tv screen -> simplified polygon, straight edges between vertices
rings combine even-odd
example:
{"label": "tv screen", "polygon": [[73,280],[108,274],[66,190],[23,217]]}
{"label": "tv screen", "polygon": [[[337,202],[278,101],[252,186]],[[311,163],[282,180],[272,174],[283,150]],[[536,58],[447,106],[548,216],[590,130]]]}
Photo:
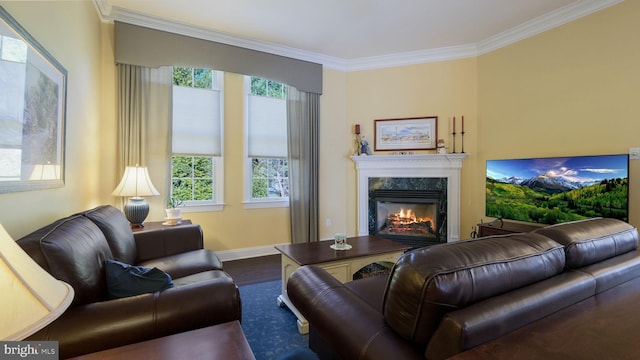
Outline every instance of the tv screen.
{"label": "tv screen", "polygon": [[486,215],[490,217],[545,224],[552,224],[596,217],[608,217],[628,221],[628,154],[621,155],[606,155],[493,160],[486,160]]}

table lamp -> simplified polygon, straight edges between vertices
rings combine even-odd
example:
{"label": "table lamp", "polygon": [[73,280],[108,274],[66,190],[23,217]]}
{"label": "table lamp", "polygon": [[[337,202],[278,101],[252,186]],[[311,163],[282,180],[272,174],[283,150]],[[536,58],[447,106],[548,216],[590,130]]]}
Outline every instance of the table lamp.
{"label": "table lamp", "polygon": [[0,294],[0,318],[2,322],[0,329],[0,340],[9,341],[19,341],[40,330],[60,316],[72,302],[74,295],[73,289],[69,284],[56,279],[43,269],[11,238],[2,225],[0,225]]}
{"label": "table lamp", "polygon": [[126,217],[133,226],[141,227],[149,212],[149,206],[142,197],[159,195],[159,193],[152,183],[149,176],[147,168],[136,166],[134,167],[127,167],[121,181],[112,194],[115,196],[130,197],[129,201],[124,206],[124,213]]}

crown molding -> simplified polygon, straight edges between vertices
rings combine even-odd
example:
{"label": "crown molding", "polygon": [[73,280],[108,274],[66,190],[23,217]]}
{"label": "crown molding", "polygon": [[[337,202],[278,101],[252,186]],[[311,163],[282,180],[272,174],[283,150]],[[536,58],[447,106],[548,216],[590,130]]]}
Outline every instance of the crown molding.
{"label": "crown molding", "polygon": [[568,23],[622,2],[625,0],[577,0],[562,7],[554,11],[531,20],[488,38],[477,43],[478,55],[485,54],[533,36]]}
{"label": "crown molding", "polygon": [[370,70],[382,68],[412,65],[433,62],[452,60],[473,57],[477,56],[477,48],[475,44],[462,45],[409,52],[407,52],[349,60],[346,71],[353,71]]}
{"label": "crown molding", "polygon": [[625,0],[577,0],[555,11],[543,15],[476,43],[441,48],[431,49],[352,59],[344,59],[263,41],[247,38],[151,16],[109,5],[105,0],[92,0],[103,23],[117,21],[202,39],[311,62],[321,64],[327,68],[348,72],[419,64],[460,59],[478,56],[501,48],[617,4]]}

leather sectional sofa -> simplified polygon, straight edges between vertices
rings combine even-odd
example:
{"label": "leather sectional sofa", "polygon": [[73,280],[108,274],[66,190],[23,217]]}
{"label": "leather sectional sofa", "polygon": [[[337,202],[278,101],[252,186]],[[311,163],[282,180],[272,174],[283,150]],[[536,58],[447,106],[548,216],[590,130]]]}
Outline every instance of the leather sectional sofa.
{"label": "leather sectional sofa", "polygon": [[[625,311],[632,315],[640,295],[640,255],[637,230],[627,223],[612,219],[599,218],[550,226],[528,233],[494,236],[431,246],[406,253],[397,261],[388,277],[373,277],[342,284],[322,269],[312,266],[302,267],[292,274],[287,285],[287,292],[292,302],[310,323],[309,347],[324,359],[443,359],[458,355],[462,359],[485,358],[517,358],[566,358],[574,353],[595,354],[606,344],[624,358],[640,355],[640,347],[635,340],[620,344],[617,319],[621,318],[618,295],[631,298]],[[599,324],[606,324],[601,333],[594,330]],[[548,343],[533,343],[527,339],[539,339]],[[637,334],[639,326],[632,326],[631,334]],[[602,309],[604,316],[615,320],[602,319],[598,314]],[[560,333],[559,329],[570,329],[571,333]],[[550,318],[558,319],[549,327]],[[554,344],[557,348],[549,348],[546,344]],[[548,328],[551,336],[544,336]]]}
{"label": "leather sectional sofa", "polygon": [[[154,231],[132,232],[129,224],[124,215],[116,208],[106,205],[58,220],[18,240],[18,244],[41,266],[53,276],[70,284],[75,292],[73,303],[61,317],[26,340],[50,340],[59,342],[60,358],[67,358],[208,326],[241,319],[241,303],[239,291],[234,281],[222,268],[222,263],[214,252],[204,249],[202,232],[199,225],[186,225]],[[108,259],[149,269],[157,268],[170,275],[173,287],[163,290],[110,300],[104,265]]]}

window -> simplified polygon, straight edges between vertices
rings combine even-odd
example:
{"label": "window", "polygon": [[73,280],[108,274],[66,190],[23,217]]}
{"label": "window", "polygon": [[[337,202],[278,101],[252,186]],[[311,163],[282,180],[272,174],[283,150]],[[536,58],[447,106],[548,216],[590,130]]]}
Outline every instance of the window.
{"label": "window", "polygon": [[246,76],[244,85],[247,90],[246,112],[246,144],[245,191],[246,207],[269,207],[288,206],[289,187],[287,150],[286,88],[284,84],[260,78]]}
{"label": "window", "polygon": [[171,197],[183,200],[187,208],[197,206],[209,206],[205,210],[220,210],[223,202],[222,181],[222,124],[223,114],[222,103],[223,73],[215,70],[178,67],[173,68],[173,96],[171,190]]}

